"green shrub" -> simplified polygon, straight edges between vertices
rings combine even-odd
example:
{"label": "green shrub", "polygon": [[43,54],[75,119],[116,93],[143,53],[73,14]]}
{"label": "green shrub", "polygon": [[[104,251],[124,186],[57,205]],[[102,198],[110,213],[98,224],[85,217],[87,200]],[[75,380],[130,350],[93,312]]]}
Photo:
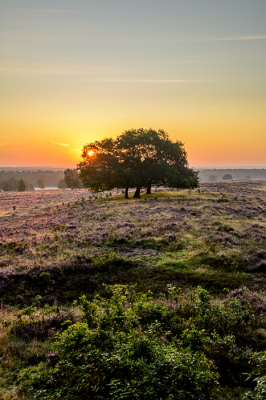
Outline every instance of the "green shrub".
{"label": "green shrub", "polygon": [[34,398],[53,399],[86,399],[90,398],[99,399],[180,399],[207,398],[211,388],[217,384],[217,373],[213,371],[213,364],[204,354],[197,351],[192,352],[187,343],[183,347],[168,340],[164,322],[165,318],[173,313],[161,301],[155,302],[150,295],[142,295],[139,300],[123,286],[116,285],[112,287],[106,288],[111,298],[102,298],[98,295],[93,302],[88,301],[84,296],[80,298],[79,305],[83,312],[84,321],[70,326],[56,339],[53,351],[54,356],[50,356],[50,360],[34,369],[27,369],[21,372],[20,377],[21,389],[29,394],[34,394]]}
{"label": "green shrub", "polygon": [[[255,293],[243,288],[230,292],[224,301],[212,304],[211,297],[208,291],[200,287],[183,291],[172,285],[168,285],[169,296],[155,299],[151,293],[138,294],[124,285],[104,287],[104,298],[97,294],[91,302],[83,295],[76,303],[82,311],[82,318],[80,322],[69,326],[68,320],[64,327],[65,331],[57,334],[53,349],[46,362],[35,368],[22,371],[19,378],[21,389],[28,394],[33,394],[34,398],[51,399],[140,399],[220,399],[217,382],[227,385],[251,388],[246,393],[246,398],[262,399],[264,395],[266,368],[265,353],[255,352],[265,348],[265,340],[259,339],[259,330],[265,328],[264,307],[263,298]],[[257,385],[254,392],[254,378]],[[110,260],[110,256],[100,261]],[[250,379],[246,380],[247,373]]]}

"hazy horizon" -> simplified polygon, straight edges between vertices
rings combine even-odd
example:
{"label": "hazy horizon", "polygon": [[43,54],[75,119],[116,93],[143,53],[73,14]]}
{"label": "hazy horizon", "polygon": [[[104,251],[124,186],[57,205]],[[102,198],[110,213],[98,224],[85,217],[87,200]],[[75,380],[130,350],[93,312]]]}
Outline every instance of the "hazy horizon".
{"label": "hazy horizon", "polygon": [[[77,167],[75,165],[71,166],[50,166],[46,165],[48,166],[0,166],[0,170],[5,169],[23,169],[42,170],[47,169],[45,170],[53,169],[57,169],[61,170],[69,168],[72,169]],[[215,169],[219,170],[226,169],[236,169],[234,170],[241,169],[266,169],[266,165],[264,166],[190,166],[191,168],[196,169],[208,170],[209,169],[213,170]]]}

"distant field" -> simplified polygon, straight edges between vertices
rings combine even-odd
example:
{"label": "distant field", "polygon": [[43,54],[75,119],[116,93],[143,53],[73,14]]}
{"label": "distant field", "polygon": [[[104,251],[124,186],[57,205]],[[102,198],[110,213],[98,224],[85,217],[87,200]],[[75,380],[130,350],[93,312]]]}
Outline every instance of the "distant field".
{"label": "distant field", "polygon": [[[3,399],[18,399],[15,385],[13,396],[9,397],[7,387],[14,385],[19,368],[44,360],[51,346],[51,333],[47,331],[36,348],[25,333],[18,339],[12,327],[16,320],[18,311],[34,304],[37,295],[42,297],[41,305],[50,304],[59,307],[61,320],[79,319],[79,311],[72,306],[72,301],[85,294],[91,299],[95,293],[104,293],[104,284],[111,285],[117,284],[134,285],[138,293],[150,290],[158,297],[162,293],[167,294],[167,285],[171,284],[184,289],[200,286],[207,289],[213,296],[214,301],[221,301],[228,291],[245,286],[265,298],[266,268],[266,181],[202,183],[200,189],[173,191],[153,190],[152,196],[142,193],[142,198],[123,200],[123,194],[115,191],[96,195],[86,190],[47,190],[19,193],[0,193],[0,295],[2,303],[1,315],[2,327],[0,342],[3,354],[7,348],[9,357],[2,359],[2,366],[6,364],[7,372],[0,374],[0,394],[3,386]],[[62,328],[54,328],[56,333]]]}

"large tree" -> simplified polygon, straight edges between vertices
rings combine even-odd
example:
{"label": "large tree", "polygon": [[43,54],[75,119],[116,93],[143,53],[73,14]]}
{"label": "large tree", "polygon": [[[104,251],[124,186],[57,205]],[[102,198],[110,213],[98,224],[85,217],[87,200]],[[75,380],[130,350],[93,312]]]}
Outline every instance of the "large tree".
{"label": "large tree", "polygon": [[83,161],[77,166],[80,171],[80,179],[85,187],[90,187],[93,191],[105,190],[109,190],[115,187],[121,187],[121,185],[117,183],[118,173],[120,166],[118,158],[116,155],[116,142],[111,138],[100,141],[95,141],[84,146],[82,154]]}
{"label": "large tree", "polygon": [[187,156],[183,145],[180,141],[172,142],[165,131],[139,128],[126,131],[115,139],[105,139],[88,144],[83,147],[82,156],[83,160],[78,166],[80,173],[80,177],[85,187],[89,187],[96,191],[115,188],[125,188],[125,198],[128,198],[128,188],[136,188],[134,197],[139,198],[141,188],[146,187],[149,194],[151,190],[151,185],[167,185],[180,188],[187,187],[194,187],[198,186],[198,174],[188,167]]}

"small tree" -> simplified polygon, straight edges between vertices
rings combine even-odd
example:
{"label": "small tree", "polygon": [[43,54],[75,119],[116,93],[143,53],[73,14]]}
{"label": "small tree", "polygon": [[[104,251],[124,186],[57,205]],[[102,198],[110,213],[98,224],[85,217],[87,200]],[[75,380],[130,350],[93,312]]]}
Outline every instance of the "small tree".
{"label": "small tree", "polygon": [[27,188],[27,190],[34,191],[35,190],[33,184],[26,182]]}
{"label": "small tree", "polygon": [[60,179],[58,182],[57,188],[58,187],[60,189],[65,189],[67,187],[66,184],[65,180],[64,179]]}
{"label": "small tree", "polygon": [[78,171],[75,169],[68,169],[64,171],[64,180],[67,188],[71,188],[72,189],[77,188],[81,188],[82,186],[82,182],[80,181]]}
{"label": "small tree", "polygon": [[216,182],[217,178],[218,177],[214,175],[210,175],[208,179],[208,182]]}
{"label": "small tree", "polygon": [[22,179],[21,180],[20,179],[18,183],[17,190],[20,192],[24,192],[26,189],[26,182]]}
{"label": "small tree", "polygon": [[228,174],[228,173],[224,175],[222,179],[223,180],[232,180],[233,179],[231,174]]}
{"label": "small tree", "polygon": [[17,190],[18,190],[18,180],[14,177],[9,177],[8,180],[8,191],[13,191],[13,192]]}
{"label": "small tree", "polygon": [[43,179],[38,179],[37,184],[40,189],[44,189],[45,187],[45,185]]}

